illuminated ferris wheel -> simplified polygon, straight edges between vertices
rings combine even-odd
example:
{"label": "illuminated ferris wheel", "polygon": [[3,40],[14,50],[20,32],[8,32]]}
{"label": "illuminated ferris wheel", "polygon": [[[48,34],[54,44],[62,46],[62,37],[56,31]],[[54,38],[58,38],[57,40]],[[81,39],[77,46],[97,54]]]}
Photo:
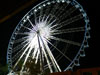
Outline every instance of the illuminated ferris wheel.
{"label": "illuminated ferris wheel", "polygon": [[72,69],[75,65],[78,66],[79,66],[79,59],[80,57],[84,57],[85,55],[84,49],[89,46],[87,41],[89,37],[90,38],[89,30],[90,30],[89,20],[86,13],[83,9],[81,5],[75,0],[45,0],[34,7],[25,15],[16,27],[13,33],[9,42],[7,53],[7,62],[9,65],[9,71],[12,71],[12,66],[14,70],[17,70],[19,64],[21,60],[22,62],[23,60],[22,65],[20,70],[21,72],[26,71],[25,66],[30,56],[33,59],[35,59],[35,63],[36,65],[39,61],[40,63],[40,69],[46,71],[44,70],[49,69],[51,74],[52,73],[55,72],[59,72],[68,70]]}

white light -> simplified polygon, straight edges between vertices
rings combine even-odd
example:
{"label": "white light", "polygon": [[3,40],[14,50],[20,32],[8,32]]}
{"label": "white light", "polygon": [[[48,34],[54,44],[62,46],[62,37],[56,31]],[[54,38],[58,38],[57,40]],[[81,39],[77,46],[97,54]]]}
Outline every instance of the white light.
{"label": "white light", "polygon": [[38,8],[41,9],[41,7]]}
{"label": "white light", "polygon": [[46,6],[44,3],[43,6]]}
{"label": "white light", "polygon": [[[45,38],[48,39],[51,37],[51,33],[52,29],[51,30],[49,23],[48,26],[46,21],[47,21],[47,19],[43,21],[41,21],[37,23],[36,22],[36,26],[35,24],[34,26],[30,32],[28,39],[31,41],[34,40],[35,39],[36,41],[35,35],[36,37],[36,34],[42,37],[43,40],[45,40]],[[38,32],[40,33],[37,33]],[[34,42],[35,41],[33,41],[33,42]]]}
{"label": "white light", "polygon": [[25,18],[23,21],[26,22]]}
{"label": "white light", "polygon": [[[35,25],[34,25],[29,18],[29,16],[27,16],[27,22],[28,20],[32,28],[31,27],[29,32],[26,41],[27,39],[26,48],[24,52],[23,52],[21,56],[18,60],[14,66],[14,69],[16,67],[19,62],[28,50],[27,56],[26,54],[25,60],[22,67],[21,71],[23,71],[25,64],[26,63],[31,52],[33,52],[32,55],[33,60],[35,58],[36,59],[35,63],[39,62],[38,61],[39,56],[40,54],[39,47],[41,47],[42,50],[44,55],[46,55],[44,57],[48,59],[48,56],[47,58],[45,50],[44,47],[45,49],[44,45],[44,43],[46,47],[50,47],[48,46],[48,42],[51,38],[53,33],[55,30],[54,28],[53,30],[53,26],[56,24],[54,24],[56,20],[55,18],[52,22],[48,22],[50,18],[49,19],[47,15],[47,18],[45,15],[46,18],[43,19],[41,20],[43,21],[38,21],[38,19]],[[49,57],[51,57],[51,55],[52,55],[52,58],[51,58],[54,65],[57,65],[58,69],[59,67],[55,61],[52,54],[51,54],[52,53],[49,54],[50,51],[48,51]],[[50,67],[50,63],[48,60],[48,64]],[[35,10],[33,11],[38,11],[36,10]],[[43,18],[45,16],[42,17]],[[51,68],[50,70],[52,70]],[[47,40],[48,38],[48,41]],[[39,45],[40,43],[40,46]]]}
{"label": "white light", "polygon": [[27,16],[27,19],[29,19],[29,16]]}
{"label": "white light", "polygon": [[66,0],[62,0],[62,3],[66,2],[64,1]]}
{"label": "white light", "polygon": [[50,5],[50,2],[46,3],[49,5]]}
{"label": "white light", "polygon": [[35,8],[34,12],[38,11],[36,10]]}
{"label": "white light", "polygon": [[[35,49],[38,49],[39,48],[38,43],[38,39],[37,35],[41,36],[42,39],[45,43],[47,38],[48,40],[51,36],[51,30],[49,26],[49,24],[48,26],[46,21],[41,21],[37,23],[36,22],[36,26],[35,24],[34,26],[30,32],[28,38],[27,38],[30,43],[30,46]],[[43,41],[39,40],[40,42],[41,47],[42,46],[42,42]]]}
{"label": "white light", "polygon": [[75,5],[76,8],[79,8],[79,5]]}

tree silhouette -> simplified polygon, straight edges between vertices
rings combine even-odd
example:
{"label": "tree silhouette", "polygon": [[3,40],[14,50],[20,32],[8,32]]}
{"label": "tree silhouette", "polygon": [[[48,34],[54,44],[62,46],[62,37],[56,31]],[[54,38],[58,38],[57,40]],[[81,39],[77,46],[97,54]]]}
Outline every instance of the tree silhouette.
{"label": "tree silhouette", "polygon": [[[25,70],[24,72],[23,70],[23,75],[49,75],[50,72],[49,69],[47,69],[43,72],[41,72],[40,67],[40,62],[39,60],[36,64],[35,61],[37,59],[32,59],[32,57],[28,57],[28,59],[25,65],[24,71]],[[23,61],[21,60],[16,68],[16,70],[13,69],[13,70],[16,74],[20,75],[20,71],[23,63]]]}
{"label": "tree silhouette", "polygon": [[30,75],[34,75],[32,74],[37,75],[41,73],[40,68],[40,62],[37,62],[37,64],[35,64],[35,59],[32,59],[30,56],[28,61],[27,61],[25,66],[28,71]]}
{"label": "tree silhouette", "polygon": [[8,71],[8,64],[7,64],[3,66],[0,64],[0,75],[6,75]]}

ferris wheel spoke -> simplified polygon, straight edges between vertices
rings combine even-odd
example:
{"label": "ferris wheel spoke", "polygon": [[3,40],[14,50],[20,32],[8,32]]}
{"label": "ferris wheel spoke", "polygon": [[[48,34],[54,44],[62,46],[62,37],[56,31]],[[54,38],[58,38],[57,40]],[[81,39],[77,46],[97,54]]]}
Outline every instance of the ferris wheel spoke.
{"label": "ferris wheel spoke", "polygon": [[47,24],[48,24],[52,23],[52,19],[54,23],[56,20],[54,16],[50,14],[49,16],[48,14],[49,18],[47,22],[46,20]]}
{"label": "ferris wheel spoke", "polygon": [[29,48],[30,47],[29,44],[28,45],[25,50],[24,50],[22,54],[15,64],[13,68],[15,68],[18,64],[19,62],[25,54]]}
{"label": "ferris wheel spoke", "polygon": [[[24,50],[22,49],[26,47],[25,46],[27,46],[27,44],[25,44],[24,47],[20,50],[14,55],[12,59],[16,59],[16,56],[21,56],[18,54],[22,54],[20,53]],[[13,51],[13,53],[14,53],[14,52]]]}
{"label": "ferris wheel spoke", "polygon": [[51,15],[46,16],[45,14],[42,19],[42,22],[47,22],[50,16]]}
{"label": "ferris wheel spoke", "polygon": [[55,27],[59,26],[57,25],[59,24],[55,24],[49,28],[52,28],[50,29],[56,30]]}
{"label": "ferris wheel spoke", "polygon": [[48,21],[48,26],[49,26],[53,25],[56,21],[56,19],[51,22],[49,23]]}
{"label": "ferris wheel spoke", "polygon": [[23,48],[15,54],[13,58],[12,57],[13,62],[17,60],[21,55],[23,53],[21,53],[28,44],[29,43],[25,44]]}
{"label": "ferris wheel spoke", "polygon": [[57,12],[58,7],[59,7],[61,6],[57,3],[56,3],[53,8],[52,8],[50,13],[53,15],[56,13],[54,12]]}
{"label": "ferris wheel spoke", "polygon": [[[59,15],[59,19],[61,19],[62,20],[66,18],[76,10],[77,10],[74,6],[72,7],[63,14],[60,16]],[[60,21],[61,20],[59,20],[59,21]]]}
{"label": "ferris wheel spoke", "polygon": [[39,49],[38,48],[34,48],[34,53],[33,51],[32,58],[34,59]]}
{"label": "ferris wheel spoke", "polygon": [[16,61],[16,59],[17,61],[20,56],[21,56],[21,52],[24,50],[20,50],[20,51],[16,53],[17,54],[13,56],[12,61],[13,59],[12,63]]}
{"label": "ferris wheel spoke", "polygon": [[63,11],[61,10],[65,10],[68,6],[70,4],[64,5],[64,4],[57,9],[59,9],[55,14],[58,18],[61,14],[62,16]]}
{"label": "ferris wheel spoke", "polygon": [[49,45],[45,45],[50,58],[51,58],[53,64],[54,62],[56,66],[56,68],[57,68],[60,73],[61,71],[60,66],[58,64],[50,50],[51,49],[47,46]]}
{"label": "ferris wheel spoke", "polygon": [[[46,15],[44,14],[42,18],[42,21],[40,22],[44,22]],[[47,17],[48,19],[48,16]]]}
{"label": "ferris wheel spoke", "polygon": [[53,47],[59,52],[67,59],[71,62],[73,61],[67,56],[63,53],[60,51],[62,50],[60,50],[49,41],[46,39],[49,44]]}
{"label": "ferris wheel spoke", "polygon": [[[38,20],[38,23],[46,21],[45,20],[45,15],[42,14],[41,16],[41,12]],[[48,18],[48,17],[47,16],[47,18]]]}
{"label": "ferris wheel spoke", "polygon": [[26,39],[25,41],[24,41],[20,44],[18,45],[13,48],[13,53],[22,48],[23,48],[24,45],[28,43]]}
{"label": "ferris wheel spoke", "polygon": [[29,18],[27,18],[27,19],[33,28],[34,28],[34,26],[32,22],[31,22]]}
{"label": "ferris wheel spoke", "polygon": [[21,26],[24,28],[30,31],[33,29],[30,28],[25,26]]}
{"label": "ferris wheel spoke", "polygon": [[47,22],[51,16],[50,14],[48,15],[44,14],[42,18],[42,22],[45,22],[43,21]]}
{"label": "ferris wheel spoke", "polygon": [[16,39],[14,42],[15,44],[26,40],[28,37],[21,37],[23,38]]}
{"label": "ferris wheel spoke", "polygon": [[64,39],[52,36],[51,39],[53,39],[59,41],[70,44],[78,46],[81,46],[81,43],[76,42],[69,40]]}
{"label": "ferris wheel spoke", "polygon": [[[48,14],[50,11],[50,9],[45,9],[44,11],[45,13],[44,14],[48,15]],[[48,8],[51,8],[50,4],[49,6],[48,4]]]}
{"label": "ferris wheel spoke", "polygon": [[[47,63],[48,63],[48,67],[49,67],[51,74],[53,71],[50,64],[52,63],[48,62],[49,60],[48,58],[50,58],[56,71],[57,73],[58,71],[57,67],[55,63],[55,62],[52,57],[48,51],[45,50],[47,50],[45,45],[41,37],[40,36],[42,43],[43,43],[42,48],[44,52],[46,59],[48,59]],[[46,54],[46,52],[47,52],[47,53]],[[48,57],[47,56],[48,54]]]}
{"label": "ferris wheel spoke", "polygon": [[39,24],[41,21],[41,14],[39,17]]}
{"label": "ferris wheel spoke", "polygon": [[43,7],[39,7],[40,11],[39,20],[39,24],[41,22],[43,14]]}
{"label": "ferris wheel spoke", "polygon": [[[46,47],[47,43],[43,41],[43,40],[40,35],[40,38],[43,44],[43,49],[44,51],[47,50],[46,53],[47,51],[48,56],[51,60],[56,71],[57,72],[61,71],[60,68],[55,60],[55,59],[51,53],[52,52],[48,51]],[[49,50],[49,47],[48,48]],[[52,73],[52,72],[51,71],[51,73]]]}
{"label": "ferris wheel spoke", "polygon": [[59,72],[61,72],[61,70],[59,66],[52,53],[48,45],[47,46],[47,42],[44,42],[41,37],[41,40],[45,48],[46,49],[49,56],[53,64],[55,69]]}
{"label": "ferris wheel spoke", "polygon": [[35,8],[34,13],[35,25],[37,24],[37,15],[36,14],[37,10]]}
{"label": "ferris wheel spoke", "polygon": [[21,49],[24,45],[28,43],[28,40],[26,40],[22,42],[18,45],[17,45],[13,48],[13,52],[15,52],[19,49]]}
{"label": "ferris wheel spoke", "polygon": [[12,59],[13,60],[12,63],[16,61],[20,56],[21,54],[19,51],[20,54],[16,54]]}
{"label": "ferris wheel spoke", "polygon": [[40,53],[39,49],[37,52],[35,64],[37,64]]}
{"label": "ferris wheel spoke", "polygon": [[79,20],[83,18],[82,14],[80,14],[78,15],[66,20],[66,21],[60,23],[58,27],[55,29],[58,29],[67,25],[74,22]]}
{"label": "ferris wheel spoke", "polygon": [[[34,28],[35,33],[36,31],[33,24],[29,18],[27,18],[32,27],[33,28]],[[37,22],[36,21],[36,23],[37,23]]]}
{"label": "ferris wheel spoke", "polygon": [[85,31],[85,27],[78,27],[76,28],[72,28],[60,30],[56,30],[52,32],[54,33],[52,35],[62,34],[65,33],[69,33],[78,32]]}
{"label": "ferris wheel spoke", "polygon": [[28,36],[29,34],[29,32],[23,32],[25,33],[19,32],[17,34],[17,32],[14,34],[20,35],[24,35]]}
{"label": "ferris wheel spoke", "polygon": [[22,65],[21,72],[22,72],[26,63],[30,53],[31,53],[33,47],[31,47],[29,43],[30,48],[29,46],[29,50],[28,53],[27,53],[23,64]]}
{"label": "ferris wheel spoke", "polygon": [[51,73],[53,72],[52,68],[50,64],[50,61],[45,50],[44,49],[43,45],[42,48],[43,46],[42,50],[44,55],[46,59],[46,61]]}

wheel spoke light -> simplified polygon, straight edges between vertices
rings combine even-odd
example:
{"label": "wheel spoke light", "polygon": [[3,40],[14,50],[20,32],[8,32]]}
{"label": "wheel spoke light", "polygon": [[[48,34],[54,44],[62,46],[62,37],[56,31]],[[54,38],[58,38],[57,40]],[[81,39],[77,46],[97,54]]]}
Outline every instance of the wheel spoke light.
{"label": "wheel spoke light", "polygon": [[[26,64],[30,56],[33,59],[35,59],[35,63],[36,65],[39,61],[40,63],[40,69],[43,71],[47,71],[45,70],[49,69],[50,73],[64,71],[72,69],[75,66],[73,65],[79,66],[79,59],[80,57],[84,57],[85,55],[84,49],[87,47],[88,47],[88,38],[90,38],[89,30],[90,30],[89,20],[86,13],[83,9],[81,5],[75,0],[45,0],[34,7],[24,16],[16,27],[13,33],[9,42],[7,53],[7,62],[9,65],[9,72],[13,72],[18,70],[18,63],[19,65],[20,61],[23,61],[20,71],[21,72],[28,71],[24,68],[26,68],[25,64]],[[13,67],[13,71],[12,69]]]}

